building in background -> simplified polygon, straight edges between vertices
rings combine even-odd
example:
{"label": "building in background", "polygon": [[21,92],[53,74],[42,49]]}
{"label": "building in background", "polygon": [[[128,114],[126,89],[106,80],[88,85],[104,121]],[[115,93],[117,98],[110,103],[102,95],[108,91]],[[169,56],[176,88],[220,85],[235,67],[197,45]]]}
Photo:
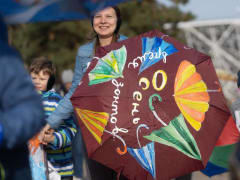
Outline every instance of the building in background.
{"label": "building in background", "polygon": [[240,69],[240,19],[220,19],[216,20],[206,20],[202,21],[182,22],[177,25],[184,32],[187,43],[188,46],[197,49],[197,50],[209,55],[211,57],[221,84],[222,86],[223,92],[229,104],[233,101],[240,96],[239,91],[236,84],[237,73]]}

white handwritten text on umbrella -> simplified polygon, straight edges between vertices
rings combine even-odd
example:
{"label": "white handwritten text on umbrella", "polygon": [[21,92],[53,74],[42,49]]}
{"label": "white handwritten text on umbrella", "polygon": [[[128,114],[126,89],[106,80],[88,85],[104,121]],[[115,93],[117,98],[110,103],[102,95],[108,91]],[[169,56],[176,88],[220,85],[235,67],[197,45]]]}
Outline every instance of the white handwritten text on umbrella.
{"label": "white handwritten text on umbrella", "polygon": [[139,65],[137,61],[138,60],[140,60],[140,63],[144,62],[146,59],[148,55],[150,57],[148,57],[151,61],[151,59],[156,58],[161,58],[159,57],[163,56],[163,61],[165,64],[167,59],[165,58],[168,56],[167,52],[161,50],[161,48],[160,46],[157,52],[145,52],[143,56],[138,56],[132,60],[133,61],[128,63],[128,67],[129,69],[130,65],[132,65],[134,69],[138,67]]}
{"label": "white handwritten text on umbrella", "polygon": [[119,131],[125,133],[129,132],[128,131],[127,129],[117,127],[117,118],[115,117],[118,113],[118,100],[121,92],[119,88],[124,86],[124,83],[120,82],[119,84],[115,78],[114,80],[113,78],[112,83],[116,88],[114,91],[115,96],[113,96],[114,101],[112,103],[112,109],[113,113],[112,111],[110,121],[113,124],[115,124],[115,128],[112,131],[113,135],[118,134]]}

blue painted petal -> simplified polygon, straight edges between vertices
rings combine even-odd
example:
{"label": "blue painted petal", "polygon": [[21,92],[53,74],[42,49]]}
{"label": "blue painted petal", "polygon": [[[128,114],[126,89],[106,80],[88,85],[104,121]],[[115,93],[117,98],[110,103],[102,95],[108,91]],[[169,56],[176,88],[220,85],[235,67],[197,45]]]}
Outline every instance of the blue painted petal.
{"label": "blue painted petal", "polygon": [[155,161],[155,155],[154,146],[154,142],[152,142],[139,149],[127,148],[128,152],[134,157],[141,166],[145,169],[155,178],[156,178]]}
{"label": "blue painted petal", "polygon": [[166,57],[178,51],[173,45],[169,43],[158,37],[149,38],[145,37],[143,38],[142,39],[142,51],[143,61],[140,67],[139,73],[140,73],[149,67],[160,61],[164,59],[163,53],[164,55],[165,53]]}
{"label": "blue painted petal", "polygon": [[154,40],[153,38],[154,42],[151,47],[151,51],[153,52],[157,51],[160,46],[162,46],[162,45],[165,41],[160,38],[154,38]]}
{"label": "blue painted petal", "polygon": [[214,164],[210,162],[208,162],[206,167],[204,168],[206,169],[201,170],[201,172],[210,177],[216,175],[221,174],[228,171],[228,169],[224,168],[221,167]]}
{"label": "blue painted petal", "polygon": [[161,49],[166,50],[169,46],[173,46],[171,44],[163,40],[163,42],[161,44]]}

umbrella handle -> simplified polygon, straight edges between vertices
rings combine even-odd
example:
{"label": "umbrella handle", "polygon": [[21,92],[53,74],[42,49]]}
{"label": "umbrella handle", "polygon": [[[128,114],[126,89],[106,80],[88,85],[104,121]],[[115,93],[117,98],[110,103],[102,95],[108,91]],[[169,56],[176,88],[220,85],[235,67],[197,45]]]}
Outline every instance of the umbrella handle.
{"label": "umbrella handle", "polygon": [[121,150],[118,146],[116,149],[116,151],[121,155],[122,155],[126,154],[127,150],[127,147],[125,142],[121,137],[116,134],[114,134],[111,132],[107,130],[103,130],[106,132],[112,135],[114,136],[112,137],[116,137],[123,143],[124,149],[122,152]]}
{"label": "umbrella handle", "polygon": [[154,94],[150,96],[149,99],[149,107],[151,111],[154,111],[154,108],[152,104],[152,99],[155,97],[157,97],[160,102],[162,102],[162,99],[160,95],[158,94]]}
{"label": "umbrella handle", "polygon": [[124,146],[124,150],[122,152],[121,150],[118,146],[116,149],[116,151],[121,155],[123,155],[127,153],[127,147],[125,141],[119,136],[115,134],[114,137],[116,137],[122,142]]}
{"label": "umbrella handle", "polygon": [[152,99],[155,97],[157,97],[160,102],[162,102],[162,99],[160,95],[158,94],[154,94],[150,96],[149,99],[149,108],[150,108],[152,112],[155,117],[162,125],[167,126],[167,124],[160,119],[162,118],[159,117],[154,109],[153,105],[152,104]]}
{"label": "umbrella handle", "polygon": [[124,149],[122,152],[121,150],[118,146],[116,149],[116,151],[121,155],[123,155],[127,153],[127,146],[125,144]]}
{"label": "umbrella handle", "polygon": [[141,144],[140,144],[138,132],[140,128],[145,127],[143,128],[149,129],[149,127],[145,124],[141,124],[137,127],[136,134],[138,143],[140,148],[141,148]]}

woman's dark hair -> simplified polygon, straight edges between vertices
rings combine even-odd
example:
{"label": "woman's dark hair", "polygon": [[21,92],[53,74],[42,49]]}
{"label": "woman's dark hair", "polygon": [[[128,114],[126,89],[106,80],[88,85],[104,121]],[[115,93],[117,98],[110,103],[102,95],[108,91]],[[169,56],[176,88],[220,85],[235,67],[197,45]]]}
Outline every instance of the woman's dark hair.
{"label": "woman's dark hair", "polygon": [[30,73],[40,74],[38,73],[41,71],[43,71],[44,74],[48,74],[49,76],[49,78],[47,86],[47,91],[51,90],[55,82],[55,77],[56,69],[53,63],[46,57],[43,56],[41,57],[34,58],[32,63],[31,64],[29,69]]}
{"label": "woman's dark hair", "polygon": [[117,17],[117,24],[116,28],[114,32],[116,34],[118,34],[121,26],[122,21],[121,16],[120,9],[116,6],[111,7],[114,9]]}

